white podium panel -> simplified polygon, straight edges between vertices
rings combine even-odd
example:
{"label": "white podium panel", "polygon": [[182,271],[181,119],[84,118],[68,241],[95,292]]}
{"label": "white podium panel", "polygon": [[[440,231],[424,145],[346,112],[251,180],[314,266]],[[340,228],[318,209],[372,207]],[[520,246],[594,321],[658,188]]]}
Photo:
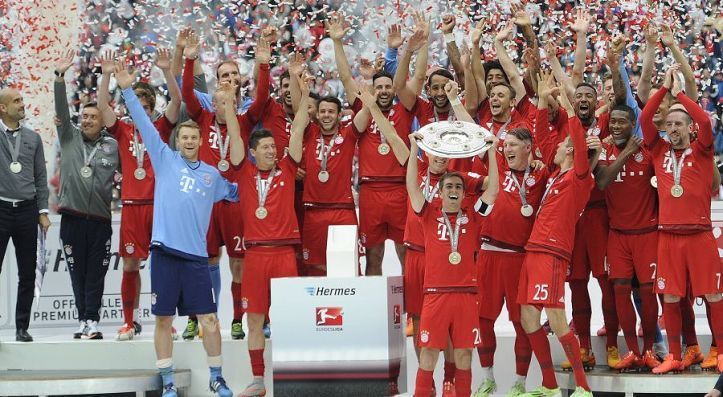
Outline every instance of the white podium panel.
{"label": "white podium panel", "polygon": [[330,225],[328,229],[326,261],[327,265],[327,277],[355,277],[358,275],[359,253],[357,242],[358,242],[357,225]]}
{"label": "white podium panel", "polygon": [[274,328],[274,345],[272,355],[275,396],[390,395],[399,388],[402,393],[406,388],[406,380],[404,376],[399,379],[400,367],[405,358],[405,341],[402,324],[403,297],[402,276],[377,276],[353,278],[326,278],[322,277],[273,279],[271,285],[272,304],[270,315]]}

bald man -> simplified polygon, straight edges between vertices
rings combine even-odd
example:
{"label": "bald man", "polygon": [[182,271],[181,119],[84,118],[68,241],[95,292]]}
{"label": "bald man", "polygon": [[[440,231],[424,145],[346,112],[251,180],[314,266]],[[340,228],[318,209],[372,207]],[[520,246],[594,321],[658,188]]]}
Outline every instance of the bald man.
{"label": "bald man", "polygon": [[0,260],[4,257],[8,242],[12,238],[15,249],[19,277],[15,317],[16,325],[16,341],[30,342],[34,339],[28,332],[30,313],[34,295],[38,224],[46,231],[50,225],[48,217],[48,192],[43,144],[39,135],[20,123],[25,117],[24,103],[21,94],[15,89],[8,88],[0,90],[0,155]]}

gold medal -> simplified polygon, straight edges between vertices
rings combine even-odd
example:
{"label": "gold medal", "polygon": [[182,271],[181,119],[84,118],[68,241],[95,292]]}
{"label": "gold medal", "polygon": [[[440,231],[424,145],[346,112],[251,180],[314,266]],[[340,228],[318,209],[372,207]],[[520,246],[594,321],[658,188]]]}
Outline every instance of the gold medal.
{"label": "gold medal", "polygon": [[448,258],[450,263],[454,265],[456,265],[460,263],[462,258],[460,253],[458,252],[451,252]]}
{"label": "gold medal", "polygon": [[680,185],[674,185],[671,189],[671,193],[673,197],[678,198],[682,196],[684,192],[684,190],[682,186]]}
{"label": "gold medal", "polygon": [[268,214],[268,210],[264,207],[258,207],[255,212],[255,216],[258,217],[256,218],[262,220],[266,218]]}
{"label": "gold medal", "polygon": [[390,146],[386,143],[383,143],[378,146],[378,153],[385,156],[389,154],[390,150]]}

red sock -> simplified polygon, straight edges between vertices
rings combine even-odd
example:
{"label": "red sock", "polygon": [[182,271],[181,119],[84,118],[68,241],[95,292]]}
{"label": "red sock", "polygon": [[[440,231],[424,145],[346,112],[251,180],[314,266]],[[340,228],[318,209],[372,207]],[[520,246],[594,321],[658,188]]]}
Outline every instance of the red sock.
{"label": "red sock", "polygon": [[710,304],[707,300],[708,299],[704,299],[704,301],[706,308],[706,314],[708,322],[709,328],[710,329],[712,334],[711,337],[711,347],[716,347],[717,345],[715,334],[712,329],[714,329],[712,320]]}
{"label": "red sock", "polygon": [[232,282],[231,287],[232,298],[233,304],[233,320],[241,320],[244,313],[242,305],[241,283]]}
{"label": "red sock", "polygon": [[446,382],[452,382],[455,380],[456,370],[456,366],[454,362],[445,361],[444,364],[444,377],[443,381]]}
{"label": "red sock", "polygon": [[716,339],[723,337],[723,301],[719,301],[717,302],[710,302],[709,306],[711,315],[711,329],[713,337]]}
{"label": "red sock", "polygon": [[[602,293],[602,307],[604,322],[607,331],[606,336],[606,347],[617,346],[617,334],[619,326],[619,320],[616,308],[615,294],[613,288],[613,283],[608,278],[606,274],[597,279]],[[631,302],[631,309],[633,314],[632,319],[635,319],[634,310]]]}
{"label": "red sock", "polygon": [[575,381],[578,387],[581,387],[590,392],[590,388],[587,382],[581,360],[580,347],[576,338],[572,332],[568,332],[568,333],[558,338],[568,359],[572,365]]}
{"label": "red sock", "polygon": [[519,322],[512,322],[516,333],[514,348],[516,364],[516,374],[520,376],[527,376],[530,364],[532,353],[532,349],[527,335]]}
{"label": "red sock", "polygon": [[590,323],[592,313],[589,293],[588,288],[588,280],[570,280],[569,285],[571,290],[572,310],[572,318],[575,328],[575,332],[577,333],[581,347],[591,349]]}
{"label": "red sock", "polygon": [[695,327],[695,314],[693,309],[694,299],[691,295],[680,300],[680,305],[682,342],[686,344],[686,346],[691,346],[698,345],[698,342]]}
{"label": "red sock", "polygon": [[455,379],[455,388],[456,396],[466,397],[471,395],[471,386],[472,376],[471,369],[463,370],[457,368]]}
{"label": "red sock", "polygon": [[675,303],[669,303],[665,302],[664,307],[665,325],[670,354],[672,354],[674,359],[681,360],[681,340],[680,342],[682,324],[681,323],[681,304],[677,302]]}
{"label": "red sock", "polygon": [[641,314],[641,323],[643,331],[643,339],[644,337],[643,348],[644,351],[651,350],[655,341],[655,337],[657,324],[658,310],[658,302],[657,297],[653,291],[652,284],[645,284],[640,286],[639,293],[642,307]]}
{"label": "red sock", "polygon": [[137,291],[137,284],[139,277],[139,271],[124,271],[122,275],[121,286],[121,293],[122,307],[125,323],[129,325],[133,325],[133,314]]}
{"label": "red sock", "polygon": [[481,339],[481,343],[477,348],[481,366],[484,367],[489,367],[493,366],[494,358],[494,354],[496,350],[496,338],[494,328],[494,322],[488,319],[479,317],[479,322]]}
{"label": "red sock", "polygon": [[537,331],[527,334],[530,344],[540,366],[542,374],[542,385],[550,389],[553,389],[558,387],[552,362],[549,342],[545,332],[541,327]]}
{"label": "red sock", "polygon": [[433,387],[433,371],[426,371],[420,368],[419,367],[417,374],[416,380],[414,397],[430,397]]}
{"label": "red sock", "polygon": [[[637,339],[636,328],[636,314],[631,299],[632,288],[630,284],[615,284],[614,289],[616,308],[619,314],[620,324],[624,333],[626,343],[628,350],[633,352],[636,356],[640,356],[640,353]],[[608,334],[612,331],[608,328]]]}
{"label": "red sock", "polygon": [[265,368],[263,353],[264,355],[264,349],[260,349],[254,350],[249,349],[249,353],[252,370],[252,373],[254,377],[260,376],[260,377],[264,376]]}

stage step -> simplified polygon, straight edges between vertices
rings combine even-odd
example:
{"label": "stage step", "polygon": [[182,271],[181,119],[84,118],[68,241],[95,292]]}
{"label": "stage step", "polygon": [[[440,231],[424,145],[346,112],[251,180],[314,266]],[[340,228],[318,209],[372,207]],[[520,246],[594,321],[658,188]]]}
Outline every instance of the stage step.
{"label": "stage step", "polygon": [[[137,397],[145,396],[145,392],[162,390],[161,380],[156,370],[12,370],[7,371],[0,371],[0,395],[24,396],[87,395],[97,395],[121,393],[135,393]],[[175,370],[174,383],[179,390],[179,394],[184,395],[182,391],[191,385],[191,370]]]}

